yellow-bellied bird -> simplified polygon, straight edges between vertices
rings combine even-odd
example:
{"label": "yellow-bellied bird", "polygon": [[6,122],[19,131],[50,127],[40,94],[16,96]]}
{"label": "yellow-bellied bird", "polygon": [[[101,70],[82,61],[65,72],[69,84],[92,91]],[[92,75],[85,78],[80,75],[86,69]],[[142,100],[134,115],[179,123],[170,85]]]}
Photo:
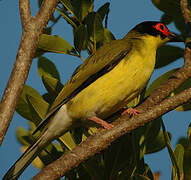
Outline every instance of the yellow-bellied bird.
{"label": "yellow-bellied bird", "polygon": [[159,46],[170,41],[180,41],[180,39],[170,32],[166,26],[162,22],[148,21],[147,22],[143,22],[134,27],[123,39],[111,41],[100,48],[83,63],[77,70],[61,91],[50,109],[46,119],[41,124],[37,130],[42,129],[41,133],[37,141],[31,145],[15,164],[9,170],[3,178],[7,180],[16,179],[33,160],[43,148],[56,138],[64,134],[67,130],[76,125],[81,124],[87,124],[91,122],[97,123],[105,128],[111,128],[112,125],[103,120],[123,107],[134,98],[139,95],[141,91],[145,86],[150,78],[155,65],[156,51]]}

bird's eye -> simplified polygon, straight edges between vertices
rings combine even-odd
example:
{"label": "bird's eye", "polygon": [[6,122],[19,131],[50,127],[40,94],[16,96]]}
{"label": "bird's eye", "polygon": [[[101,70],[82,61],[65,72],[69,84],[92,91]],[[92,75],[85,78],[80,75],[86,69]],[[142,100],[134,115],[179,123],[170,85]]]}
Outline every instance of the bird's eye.
{"label": "bird's eye", "polygon": [[160,29],[163,30],[164,30],[164,25],[160,25]]}
{"label": "bird's eye", "polygon": [[169,32],[168,28],[162,23],[158,23],[152,27],[154,27],[154,28],[162,33],[167,36],[168,36]]}

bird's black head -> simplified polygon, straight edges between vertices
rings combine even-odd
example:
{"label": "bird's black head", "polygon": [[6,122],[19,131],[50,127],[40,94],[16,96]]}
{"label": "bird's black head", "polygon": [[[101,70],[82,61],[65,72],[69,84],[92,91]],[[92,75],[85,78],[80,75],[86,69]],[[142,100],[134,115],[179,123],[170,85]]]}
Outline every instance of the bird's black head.
{"label": "bird's black head", "polygon": [[144,22],[143,22],[135,26],[132,30],[133,31],[137,32],[142,35],[151,35],[156,37],[160,35],[161,39],[169,38],[168,39],[170,40],[168,41],[177,42],[182,41],[181,39],[171,32],[170,32],[166,26],[166,24],[165,26],[162,22],[154,21],[146,21]]}

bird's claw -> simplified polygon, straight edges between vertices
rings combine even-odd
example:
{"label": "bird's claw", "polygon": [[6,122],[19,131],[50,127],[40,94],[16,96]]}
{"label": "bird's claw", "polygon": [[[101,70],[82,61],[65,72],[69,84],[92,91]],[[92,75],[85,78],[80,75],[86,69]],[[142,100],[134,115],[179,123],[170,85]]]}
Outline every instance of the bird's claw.
{"label": "bird's claw", "polygon": [[129,109],[124,110],[121,115],[128,115],[126,114],[131,115],[137,115],[141,112],[139,110],[131,108],[127,108]]}

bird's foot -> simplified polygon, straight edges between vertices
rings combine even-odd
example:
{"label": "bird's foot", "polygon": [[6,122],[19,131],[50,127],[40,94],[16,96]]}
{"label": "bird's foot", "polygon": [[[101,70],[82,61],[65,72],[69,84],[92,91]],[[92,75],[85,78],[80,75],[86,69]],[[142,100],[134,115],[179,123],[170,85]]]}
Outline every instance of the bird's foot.
{"label": "bird's foot", "polygon": [[131,115],[136,115],[140,113],[140,111],[136,109],[130,108],[129,108],[125,110],[120,114],[123,115],[128,115],[126,114]]}
{"label": "bird's foot", "polygon": [[103,120],[95,116],[92,117],[88,119],[90,119],[90,120],[98,124],[105,129],[109,129],[115,127],[111,124],[110,124]]}

